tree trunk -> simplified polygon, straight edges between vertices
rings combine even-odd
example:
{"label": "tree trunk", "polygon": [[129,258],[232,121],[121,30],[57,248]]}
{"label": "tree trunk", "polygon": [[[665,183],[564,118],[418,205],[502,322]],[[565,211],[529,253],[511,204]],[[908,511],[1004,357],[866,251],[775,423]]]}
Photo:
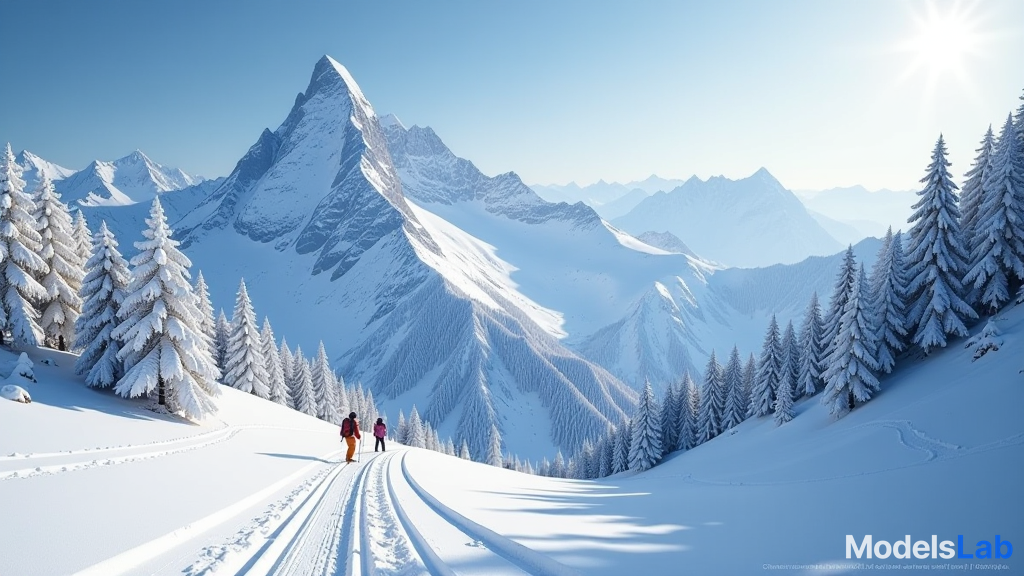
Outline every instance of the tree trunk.
{"label": "tree trunk", "polygon": [[855,400],[854,396],[852,392],[848,392],[848,405],[850,410],[852,411],[855,407]]}
{"label": "tree trunk", "polygon": [[64,338],[61,334],[58,338],[58,350],[61,351],[66,351],[65,339]]}
{"label": "tree trunk", "polygon": [[166,405],[165,392],[165,387],[163,378],[158,376],[158,405]]}

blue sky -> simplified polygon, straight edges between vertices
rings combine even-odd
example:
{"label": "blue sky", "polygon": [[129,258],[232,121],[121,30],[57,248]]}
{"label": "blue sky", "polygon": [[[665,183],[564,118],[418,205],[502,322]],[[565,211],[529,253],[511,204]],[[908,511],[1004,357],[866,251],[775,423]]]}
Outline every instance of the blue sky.
{"label": "blue sky", "polygon": [[988,123],[1000,126],[1024,92],[1024,1],[990,0],[983,3],[868,0],[558,2],[544,1],[408,1],[171,2],[55,1],[5,3],[0,10],[0,138],[70,168],[83,168],[92,158],[113,159],[139,148],[159,162],[206,176],[226,175],[263,129],[279,126],[321,55],[329,54],[347,66],[379,114],[393,112],[407,124],[430,125],[452,149],[490,175],[514,170],[528,183],[626,181],[656,173],[664,177],[746,176],[764,165],[788,187],[798,189],[853,185],[905,189],[917,187],[939,132],[946,134],[955,175],[966,171]]}

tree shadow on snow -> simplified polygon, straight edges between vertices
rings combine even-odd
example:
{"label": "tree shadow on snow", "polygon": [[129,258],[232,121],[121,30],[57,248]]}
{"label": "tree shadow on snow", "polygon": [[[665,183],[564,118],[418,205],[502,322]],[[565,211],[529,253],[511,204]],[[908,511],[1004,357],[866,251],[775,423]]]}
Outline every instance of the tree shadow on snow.
{"label": "tree shadow on snow", "polygon": [[323,459],[315,456],[294,454],[272,453],[259,452],[255,454],[279,458],[300,460],[315,461],[330,464],[334,464],[338,462]]}

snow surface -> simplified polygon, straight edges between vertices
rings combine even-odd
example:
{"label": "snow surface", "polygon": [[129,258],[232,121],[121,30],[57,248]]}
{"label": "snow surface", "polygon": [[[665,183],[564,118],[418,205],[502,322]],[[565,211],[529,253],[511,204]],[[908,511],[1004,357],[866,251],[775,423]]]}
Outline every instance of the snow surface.
{"label": "snow surface", "polygon": [[[71,372],[74,356],[45,349],[30,350],[38,382],[24,385],[36,400],[30,405],[0,402],[0,541],[6,543],[0,573],[24,576],[60,574],[543,574],[762,574],[765,565],[845,565],[845,535],[878,539],[953,540],[962,534],[969,546],[981,539],[1024,542],[1024,466],[1024,423],[1017,412],[1024,399],[1024,377],[1017,370],[1024,344],[1024,306],[1016,306],[994,317],[1005,345],[972,362],[972,351],[956,345],[903,363],[882,381],[882,392],[839,422],[814,398],[796,403],[796,419],[777,428],[771,418],[753,419],[689,452],[674,454],[649,472],[620,474],[600,481],[564,480],[530,476],[388,442],[390,451],[376,455],[364,444],[358,464],[343,465],[336,427],[230,388],[223,391],[218,416],[194,425],[160,412],[156,407],[85,387]],[[853,574],[877,572],[876,565],[933,569],[948,561],[891,559],[855,560],[861,569],[789,569],[795,574]],[[1004,566],[1013,574],[1024,567],[1017,555],[1005,559],[968,561],[985,567]],[[0,350],[0,366],[14,367],[15,355]]]}

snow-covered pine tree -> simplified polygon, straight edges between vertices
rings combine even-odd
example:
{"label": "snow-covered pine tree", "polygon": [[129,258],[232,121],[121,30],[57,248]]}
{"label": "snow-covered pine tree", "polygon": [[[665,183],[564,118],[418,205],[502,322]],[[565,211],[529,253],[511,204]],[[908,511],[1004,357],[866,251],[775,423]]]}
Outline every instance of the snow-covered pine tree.
{"label": "snow-covered pine tree", "polygon": [[756,381],[756,362],[753,353],[750,353],[746,362],[744,365],[743,377],[744,405],[748,407],[748,412],[747,417],[749,417],[749,408],[755,381]]}
{"label": "snow-covered pine tree", "polygon": [[677,424],[679,416],[678,412],[680,408],[678,386],[671,382],[666,388],[664,399],[662,403],[661,419],[662,439],[662,445],[666,448],[666,452],[673,451],[678,443],[678,438],[679,432]]}
{"label": "snow-covered pine tree", "polygon": [[212,356],[217,360],[216,336],[217,338],[216,326],[213,307],[210,298],[209,289],[201,270],[197,275],[196,283],[193,290],[193,294],[197,300],[197,307],[201,314],[200,325],[201,331],[205,338]]}
{"label": "snow-covered pine tree", "polygon": [[83,213],[81,209],[77,209],[75,213],[73,228],[73,233],[76,243],[76,252],[83,263],[88,261],[92,254],[93,240],[93,236]]}
{"label": "snow-covered pine tree", "polygon": [[266,370],[266,360],[262,352],[262,345],[253,307],[243,279],[238,289],[228,341],[223,382],[241,391],[253,394],[261,398],[269,398],[269,377]]}
{"label": "snow-covered pine tree", "polygon": [[269,392],[269,399],[278,404],[287,405],[288,389],[285,380],[280,354],[269,318],[265,318],[260,336],[261,348],[267,369]]}
{"label": "snow-covered pine tree", "polygon": [[111,334],[118,324],[118,313],[130,280],[128,264],[117,249],[118,244],[112,232],[108,230],[105,222],[101,222],[100,230],[95,237],[92,255],[86,265],[87,272],[82,285],[83,310],[76,322],[76,335],[75,348],[84,350],[75,363],[76,374],[85,376],[86,386],[104,388],[113,386],[123,374],[123,362],[117,358],[121,343]]}
{"label": "snow-covered pine tree", "polygon": [[313,417],[317,417],[317,406],[313,388],[311,368],[308,361],[304,357],[300,346],[297,346],[293,359],[293,370],[295,377],[294,386],[294,391],[295,395],[294,400],[296,410]]}
{"label": "snow-covered pine tree", "polygon": [[488,449],[485,462],[490,465],[498,467],[502,467],[503,463],[501,444],[501,436],[496,426],[492,422],[488,436]]}
{"label": "snow-covered pine tree", "polygon": [[957,187],[949,176],[944,139],[940,136],[934,149],[926,177],[921,180],[926,185],[918,194],[921,198],[913,207],[915,212],[907,221],[912,223],[908,260],[911,266],[908,289],[908,333],[913,333],[911,342],[921,347],[927,353],[933,346],[945,347],[947,335],[962,336],[968,334],[963,320],[977,318],[976,312],[964,301],[962,281],[966,256],[963,249],[959,221],[960,216],[955,193]]}
{"label": "snow-covered pine tree", "polygon": [[838,272],[831,300],[823,318],[823,332],[822,339],[823,345],[822,364],[827,363],[834,349],[834,342],[839,329],[839,321],[856,274],[857,266],[851,244],[846,251]]}
{"label": "snow-covered pine tree", "polygon": [[222,308],[215,324],[215,359],[222,372],[226,371],[225,369],[227,361],[228,347],[231,331],[231,324]]}
{"label": "snow-covered pine tree", "polygon": [[782,340],[783,351],[782,362],[783,369],[779,384],[780,388],[784,385],[784,380],[790,380],[788,387],[791,395],[790,402],[796,398],[795,392],[797,379],[798,378],[802,354],[792,321],[789,321],[785,330],[783,331]]}
{"label": "snow-covered pine tree", "polygon": [[781,337],[775,315],[773,313],[764,341],[760,359],[757,365],[757,372],[751,392],[748,415],[752,417],[764,416],[772,411],[776,396],[776,392],[783,375],[785,360],[783,353]]}
{"label": "snow-covered pine tree", "polygon": [[623,472],[629,469],[629,444],[628,440],[629,436],[628,427],[625,423],[617,428],[614,438],[613,454],[612,469],[612,473],[618,473]]}
{"label": "snow-covered pine tree", "polygon": [[836,349],[825,372],[826,386],[821,400],[837,418],[844,416],[859,403],[866,402],[880,386],[874,372],[879,367],[873,352],[876,348],[874,327],[872,323],[871,312],[868,307],[870,294],[868,290],[866,277],[861,267],[842,314]]}
{"label": "snow-covered pine tree", "polygon": [[644,471],[650,469],[660,461],[662,454],[660,421],[660,410],[649,381],[646,381],[636,411],[632,420],[632,439],[629,454],[629,470]]}
{"label": "snow-covered pine tree", "polygon": [[725,408],[726,393],[723,370],[716,357],[715,351],[712,349],[705,371],[705,377],[698,414],[697,429],[697,443],[703,443],[715,437],[720,433],[722,426],[722,421]]}
{"label": "snow-covered pine tree", "polygon": [[15,160],[11,147],[9,143],[0,158],[0,344],[4,344],[4,332],[10,332],[13,344],[35,346],[43,340],[43,332],[37,320],[38,314],[32,303],[46,298],[47,292],[36,279],[47,270],[46,262],[40,257],[41,239],[35,228],[33,199],[24,192],[25,182],[21,179],[22,169]]}
{"label": "snow-covered pine tree", "polygon": [[125,364],[125,373],[114,388],[117,393],[128,398],[156,392],[161,403],[166,402],[171,409],[197,419],[216,410],[212,397],[220,394],[218,382],[219,372],[205,345],[199,326],[200,314],[188,280],[188,270],[192,262],[177,248],[178,242],[173,240],[159,198],[154,198],[143,241],[134,243],[139,253],[131,259],[132,277],[119,312],[120,323],[112,334],[123,343],[118,356]]}
{"label": "snow-covered pine tree", "polygon": [[[406,431],[404,444],[411,447],[425,448],[425,436],[422,420],[415,405],[413,405],[406,427]],[[488,437],[489,441],[494,441],[490,432]],[[488,457],[491,455],[488,452]]]}
{"label": "snow-covered pine tree", "polygon": [[[402,444],[406,444],[406,440],[408,433],[408,423],[401,409],[398,416],[397,423],[394,429],[394,437],[395,441]],[[466,444],[465,440],[462,444]]]}
{"label": "snow-covered pine tree", "polygon": [[[976,243],[977,230],[983,195],[983,185],[990,168],[991,158],[994,147],[995,139],[991,124],[981,142],[981,147],[976,150],[977,155],[971,168],[964,176],[965,180],[961,190],[959,205],[961,213],[961,229],[964,249],[969,258],[968,263],[968,272],[976,263],[971,259],[977,250]],[[972,306],[977,304],[977,294],[969,293],[967,300]]]}
{"label": "snow-covered pine tree", "polygon": [[[336,378],[331,368],[323,342],[320,340],[317,356],[313,366],[313,386],[318,408],[318,415],[320,419],[340,425],[341,421],[338,411],[336,389]],[[369,408],[361,406],[361,411],[356,413],[368,416]]]}
{"label": "snow-covered pine tree", "polygon": [[293,409],[296,409],[295,399],[297,395],[296,380],[296,376],[294,366],[294,358],[285,338],[283,336],[279,350],[279,354],[281,362],[282,371],[287,391],[287,406]]}
{"label": "snow-covered pine tree", "polygon": [[902,236],[898,233],[894,236],[890,227],[884,239],[874,266],[870,280],[871,310],[877,315],[876,322],[877,332],[875,337],[878,347],[876,355],[881,373],[887,374],[891,372],[895,364],[895,356],[905,348],[906,328],[906,292],[907,288],[906,269],[902,247]]}
{"label": "snow-covered pine tree", "polygon": [[615,437],[614,428],[609,426],[599,445],[600,457],[598,472],[598,477],[606,477],[613,473],[614,459]]}
{"label": "snow-covered pine tree", "polygon": [[1010,116],[1008,117],[992,152],[989,166],[982,186],[983,192],[973,241],[974,249],[970,259],[973,265],[964,277],[964,283],[977,298],[978,304],[993,313],[1009,301],[1012,293],[1024,282],[1024,167],[1019,160],[1024,144],[1018,138]]}
{"label": "snow-covered pine tree", "polygon": [[550,470],[551,477],[558,478],[566,478],[567,470],[565,460],[560,450],[558,450],[551,466],[551,472]]}
{"label": "snow-covered pine tree", "polygon": [[469,461],[471,458],[469,449],[468,444],[464,439],[459,450],[458,458]]}
{"label": "snow-covered pine tree", "polygon": [[46,297],[36,302],[36,308],[40,312],[39,323],[43,333],[45,346],[65,351],[75,340],[74,326],[83,306],[79,294],[84,276],[84,260],[80,259],[78,242],[74,235],[73,223],[67,206],[63,204],[48,177],[43,174],[35,195],[35,215],[36,229],[40,236],[40,255],[46,264],[46,271],[36,277],[46,291]]}
{"label": "snow-covered pine tree", "polygon": [[822,379],[824,346],[823,337],[824,330],[818,298],[816,291],[812,296],[805,313],[799,336],[800,347],[803,352],[801,356],[796,389],[794,397],[814,395],[824,384]]}
{"label": "snow-covered pine tree", "polygon": [[723,373],[723,377],[726,391],[726,401],[722,424],[722,431],[735,427],[745,419],[748,407],[744,401],[743,392],[743,370],[737,346],[733,347]]}
{"label": "snow-covered pine tree", "polygon": [[338,413],[343,418],[352,411],[349,407],[353,404],[346,389],[345,383],[342,377],[336,375],[336,389]]}
{"label": "snow-covered pine tree", "polygon": [[681,403],[678,422],[679,434],[677,449],[688,450],[698,445],[698,419],[701,402],[700,390],[693,381],[688,372],[685,372],[682,387],[682,393],[684,397]]}

